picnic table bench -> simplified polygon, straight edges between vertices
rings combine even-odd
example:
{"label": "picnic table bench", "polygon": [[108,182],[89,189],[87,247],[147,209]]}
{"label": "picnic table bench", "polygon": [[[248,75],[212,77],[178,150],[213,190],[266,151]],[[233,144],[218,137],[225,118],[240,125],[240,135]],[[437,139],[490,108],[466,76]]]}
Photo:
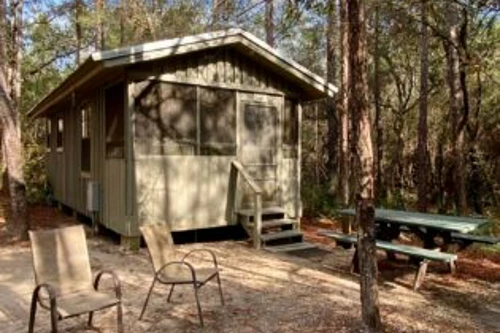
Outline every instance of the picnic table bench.
{"label": "picnic table bench", "polygon": [[[376,247],[389,253],[397,253],[406,255],[411,258],[415,258],[419,259],[419,266],[416,273],[413,285],[414,290],[418,289],[424,281],[429,261],[437,261],[447,263],[451,273],[455,273],[457,256],[456,254],[445,253],[435,250],[425,249],[408,245],[392,243],[387,241],[380,240],[376,240]],[[318,234],[335,240],[340,245],[352,244],[356,245],[357,241],[357,237],[356,236],[344,234],[326,230],[318,231]],[[359,272],[358,265],[357,247],[352,260],[351,269],[354,272]]]}
{"label": "picnic table bench", "polygon": [[[417,235],[424,243],[424,248],[428,249],[432,249],[436,248],[435,237],[440,236],[443,241],[443,247],[455,242],[461,244],[462,248],[470,245],[475,242],[490,244],[496,243],[500,240],[490,237],[470,235],[469,233],[488,223],[486,219],[424,213],[383,209],[376,209],[374,217],[377,227],[377,231],[376,238],[381,240],[390,241],[398,238],[401,231],[408,231]],[[355,209],[343,209],[338,211],[339,214],[349,216],[355,216]]]}

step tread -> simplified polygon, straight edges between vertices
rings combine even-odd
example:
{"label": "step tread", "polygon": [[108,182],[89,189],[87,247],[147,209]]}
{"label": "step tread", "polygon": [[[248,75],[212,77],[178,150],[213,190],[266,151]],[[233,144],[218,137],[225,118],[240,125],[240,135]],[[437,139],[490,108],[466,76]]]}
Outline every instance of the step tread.
{"label": "step tread", "polygon": [[[288,219],[273,219],[269,220],[263,220],[262,223],[262,228],[270,228],[283,226],[297,224],[297,222],[296,220]],[[253,226],[253,222],[250,222],[246,224],[250,225],[248,226]]]}
{"label": "step tread", "polygon": [[[284,214],[286,210],[278,206],[274,206],[276,207],[267,207],[262,209],[262,214],[265,215],[280,214]],[[249,217],[254,215],[254,210],[253,208],[251,209],[245,209],[237,210],[236,212],[237,214]]]}
{"label": "step tread", "polygon": [[285,231],[276,232],[264,234],[263,233],[260,237],[263,242],[285,238],[301,236],[303,235],[303,233],[297,230],[287,230]]}
{"label": "step tread", "polygon": [[285,244],[287,245],[269,246],[265,246],[264,248],[266,251],[278,253],[279,252],[291,252],[295,251],[313,249],[317,248],[317,245],[313,244],[314,243],[302,242],[297,242],[299,243]]}

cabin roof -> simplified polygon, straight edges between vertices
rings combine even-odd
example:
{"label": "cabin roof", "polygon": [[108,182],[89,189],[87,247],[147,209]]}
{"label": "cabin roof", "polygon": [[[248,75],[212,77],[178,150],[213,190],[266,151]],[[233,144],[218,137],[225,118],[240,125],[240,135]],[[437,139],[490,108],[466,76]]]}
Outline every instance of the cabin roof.
{"label": "cabin roof", "polygon": [[48,94],[29,111],[29,116],[34,117],[42,115],[81,86],[105,70],[143,62],[155,60],[190,53],[207,49],[233,45],[271,66],[276,72],[294,82],[303,89],[301,97],[305,100],[313,100],[328,96],[332,96],[337,92],[337,88],[295,61],[287,58],[255,36],[241,29],[229,29],[226,30],[152,42],[93,53],[55,89]]}

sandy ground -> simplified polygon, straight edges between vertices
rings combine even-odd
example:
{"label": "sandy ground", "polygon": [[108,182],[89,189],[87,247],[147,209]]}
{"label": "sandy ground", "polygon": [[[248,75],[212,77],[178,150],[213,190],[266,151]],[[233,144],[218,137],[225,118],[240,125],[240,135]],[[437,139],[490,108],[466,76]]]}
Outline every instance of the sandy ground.
{"label": "sandy ground", "polygon": [[[206,248],[215,252],[219,260],[226,305],[221,306],[215,282],[208,283],[200,293],[206,328],[200,328],[192,289],[188,286],[176,288],[171,304],[166,302],[167,286],[156,287],[144,319],[138,322],[138,317],[152,279],[151,265],[145,248],[135,254],[125,252],[109,239],[102,237],[89,237],[88,243],[92,267],[95,273],[100,269],[114,269],[122,280],[125,327],[125,332],[242,332],[361,332],[358,278],[347,273],[352,252],[336,248],[304,253],[300,256],[278,255],[251,249],[245,241],[232,241],[178,245],[179,256],[194,248]],[[417,292],[410,290],[414,270],[401,263],[382,270],[379,286],[382,318],[387,332],[500,332],[500,283],[462,275],[450,277],[440,265],[432,266],[422,289]],[[29,244],[0,244],[0,332],[9,333],[27,332],[28,316],[31,293],[34,285]],[[100,332],[116,332],[114,309],[97,313],[95,324]],[[62,333],[91,331],[85,327],[85,316],[59,322]],[[36,332],[50,332],[48,311],[38,310]],[[197,266],[211,265],[209,259],[201,256],[190,261]],[[75,223],[71,219],[64,217],[64,223]]]}

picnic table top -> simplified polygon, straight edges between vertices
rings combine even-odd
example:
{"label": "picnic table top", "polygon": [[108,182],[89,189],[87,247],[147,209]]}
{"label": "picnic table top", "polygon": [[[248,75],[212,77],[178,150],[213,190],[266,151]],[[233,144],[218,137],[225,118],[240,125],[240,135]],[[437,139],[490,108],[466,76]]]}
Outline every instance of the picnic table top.
{"label": "picnic table top", "polygon": [[[385,209],[375,209],[375,220],[380,221],[415,226],[438,229],[455,232],[467,233],[472,231],[487,223],[487,219],[444,215],[393,210]],[[344,215],[355,216],[355,209],[342,209],[337,211],[340,214]]]}

